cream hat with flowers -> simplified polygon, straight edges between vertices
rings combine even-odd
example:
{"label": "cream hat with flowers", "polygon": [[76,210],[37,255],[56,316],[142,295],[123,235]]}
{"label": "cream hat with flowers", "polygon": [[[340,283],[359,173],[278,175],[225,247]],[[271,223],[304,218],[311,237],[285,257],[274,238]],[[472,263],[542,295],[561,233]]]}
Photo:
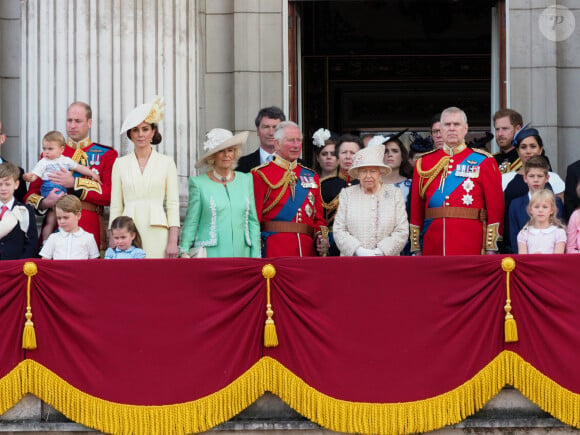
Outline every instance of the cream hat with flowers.
{"label": "cream hat with flowers", "polygon": [[387,175],[391,172],[391,168],[383,162],[385,151],[385,147],[382,143],[378,145],[370,146],[359,151],[354,155],[352,166],[349,168],[348,173],[354,178],[358,178],[358,169],[364,167],[378,167],[383,175]]}
{"label": "cream hat with flowers", "polygon": [[229,130],[220,128],[214,128],[205,135],[207,139],[204,143],[204,149],[206,152],[197,162],[195,166],[198,168],[207,163],[207,159],[218,152],[231,147],[242,147],[246,142],[249,135],[249,131],[244,131],[235,135]]}
{"label": "cream hat with flowers", "polygon": [[140,105],[133,109],[127,116],[124,122],[123,122],[120,134],[122,135],[129,130],[139,125],[143,122],[146,122],[150,124],[158,124],[164,117],[165,103],[162,97],[156,96],[151,102]]}

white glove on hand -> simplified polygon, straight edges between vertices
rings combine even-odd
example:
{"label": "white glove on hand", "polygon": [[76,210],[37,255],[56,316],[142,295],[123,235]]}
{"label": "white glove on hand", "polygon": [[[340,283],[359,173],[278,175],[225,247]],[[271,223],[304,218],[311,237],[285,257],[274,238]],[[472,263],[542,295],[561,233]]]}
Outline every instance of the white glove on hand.
{"label": "white glove on hand", "polygon": [[358,247],[355,252],[356,256],[374,256],[375,254],[374,250],[368,249],[362,247]]}
{"label": "white glove on hand", "polygon": [[373,251],[375,256],[383,256],[383,252],[378,248],[375,248]]}

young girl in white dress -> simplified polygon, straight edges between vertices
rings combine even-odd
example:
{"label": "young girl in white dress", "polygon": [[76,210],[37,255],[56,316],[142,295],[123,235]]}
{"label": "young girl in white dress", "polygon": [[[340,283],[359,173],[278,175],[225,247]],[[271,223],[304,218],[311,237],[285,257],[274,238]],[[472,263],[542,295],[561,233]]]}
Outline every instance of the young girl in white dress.
{"label": "young girl in white dress", "polygon": [[566,244],[566,234],[565,227],[556,216],[557,210],[554,194],[550,190],[542,189],[533,193],[527,208],[530,220],[518,234],[517,238],[519,254],[545,254],[564,253]]}

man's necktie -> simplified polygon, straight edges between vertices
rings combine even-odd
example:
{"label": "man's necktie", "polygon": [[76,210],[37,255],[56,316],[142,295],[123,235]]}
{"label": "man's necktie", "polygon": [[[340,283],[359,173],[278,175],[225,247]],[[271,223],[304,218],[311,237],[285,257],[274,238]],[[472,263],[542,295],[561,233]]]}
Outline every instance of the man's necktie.
{"label": "man's necktie", "polygon": [[8,207],[4,205],[3,205],[0,210],[1,210],[0,213],[0,220],[1,220],[8,209]]}

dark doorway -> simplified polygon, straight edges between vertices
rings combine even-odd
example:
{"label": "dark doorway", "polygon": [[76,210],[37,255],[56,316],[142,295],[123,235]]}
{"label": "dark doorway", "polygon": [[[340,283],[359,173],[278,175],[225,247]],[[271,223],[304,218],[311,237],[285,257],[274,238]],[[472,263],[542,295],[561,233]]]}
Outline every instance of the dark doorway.
{"label": "dark doorway", "polygon": [[323,126],[337,133],[352,132],[393,131],[400,129],[426,130],[433,115],[448,106],[458,106],[467,112],[471,129],[488,129],[491,115],[491,96],[492,8],[496,2],[488,0],[387,0],[383,1],[303,1],[295,3],[295,10],[300,18],[301,78],[303,128],[307,145],[314,130]]}

